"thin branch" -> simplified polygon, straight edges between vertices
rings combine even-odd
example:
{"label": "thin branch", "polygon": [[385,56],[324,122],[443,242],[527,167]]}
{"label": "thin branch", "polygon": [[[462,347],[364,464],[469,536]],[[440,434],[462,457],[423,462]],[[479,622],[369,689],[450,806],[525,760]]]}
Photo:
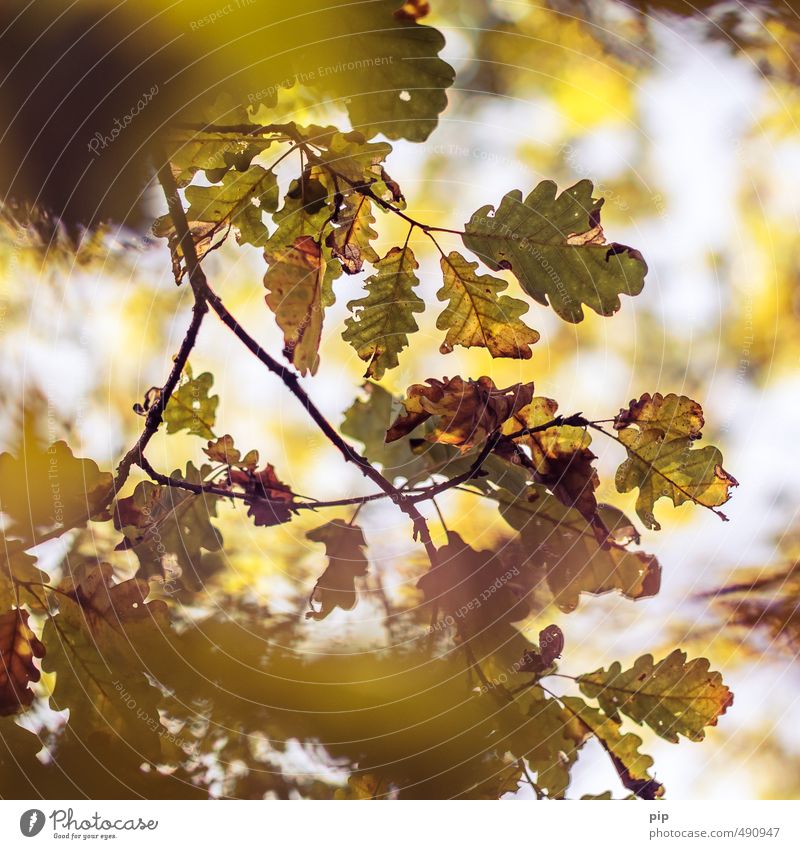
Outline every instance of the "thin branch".
{"label": "thin branch", "polygon": [[415,505],[375,468],[357,451],[342,438],[312,401],[299,382],[298,375],[271,357],[226,308],[220,299],[210,288],[200,264],[186,216],[171,169],[168,163],[158,169],[158,178],[167,200],[169,213],[176,231],[189,273],[189,278],[198,301],[209,305],[221,320],[256,358],[283,382],[286,387],[304,406],[309,416],[347,461],[354,464],[398,505],[412,521],[415,539],[419,539],[425,547],[432,566],[437,562],[437,553],[426,521]]}

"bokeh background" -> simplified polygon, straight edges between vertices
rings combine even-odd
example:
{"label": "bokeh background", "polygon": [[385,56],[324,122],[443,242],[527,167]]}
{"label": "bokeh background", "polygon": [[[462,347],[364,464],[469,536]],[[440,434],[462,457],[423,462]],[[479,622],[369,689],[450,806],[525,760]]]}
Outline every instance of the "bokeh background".
{"label": "bokeh background", "polygon": [[[800,104],[797,19],[790,4],[576,3],[435,0],[429,21],[446,35],[445,57],[458,73],[438,128],[424,145],[396,141],[388,165],[416,218],[459,228],[477,207],[550,178],[563,187],[588,177],[606,200],[602,216],[608,238],[638,247],[650,265],[644,292],[609,320],[592,315],[573,327],[535,304],[527,318],[543,334],[530,361],[493,361],[484,350],[440,354],[435,308],[419,318],[420,332],[383,384],[397,393],[429,376],[490,374],[498,385],[534,380],[538,394],[558,399],[561,410],[605,419],[643,391],[687,394],[704,405],[707,441],[720,446],[739,487],[725,510],[729,523],[697,507],[659,508],[663,531],[643,533],[642,547],[662,560],[662,593],[636,603],[614,596],[584,598],[576,614],[555,617],[569,646],[560,670],[575,673],[677,646],[708,656],[735,693],[735,703],[703,744],[669,744],[642,732],[671,798],[797,798],[800,794],[800,669],[791,640],[763,637],[757,647],[703,595],[735,579],[743,568],[756,576],[782,566],[797,554],[800,414]],[[0,372],[3,448],[14,444],[24,409],[46,410],[47,437],[67,437],[76,455],[92,457],[109,469],[132,442],[142,423],[131,408],[167,372],[188,320],[192,292],[174,287],[166,245],[145,233],[111,228],[84,238],[77,252],[57,237],[45,254],[32,234],[7,225],[0,250]],[[217,422],[243,448],[257,447],[295,491],[324,499],[366,492],[361,474],[345,465],[282,387],[215,320],[208,320],[191,361],[195,372],[211,370],[221,400]],[[302,611],[325,556],[303,534],[322,520],[305,515],[285,526],[254,529],[239,507],[220,508],[225,563],[196,604],[222,608],[233,595],[277,613]],[[366,504],[359,516],[369,543],[371,574],[357,609],[309,625],[311,646],[385,641],[383,591],[390,603],[407,603],[425,567],[403,516],[389,504]],[[281,336],[265,304],[259,251],[230,245],[205,259],[207,275],[230,308],[269,351],[280,352]],[[336,424],[361,390],[363,364],[340,338],[347,301],[360,296],[360,277],[337,282],[337,304],[328,311],[319,372],[303,384]],[[494,506],[456,491],[439,500],[449,525],[481,548],[504,530]],[[201,439],[161,434],[153,440],[149,459],[164,472],[201,458]],[[571,797],[595,790],[615,778],[601,751],[590,743],[574,771]],[[297,87],[281,95],[278,120],[324,122],[337,115]],[[595,439],[604,499],[629,510],[633,500],[612,490],[620,446]],[[415,234],[411,245],[421,263],[422,297],[434,304],[439,282],[438,259],[426,238]],[[344,782],[344,774],[299,742],[286,756],[296,771]],[[401,221],[382,219],[380,254],[406,238]],[[58,563],[66,542],[56,541],[41,549],[44,562]],[[425,505],[437,543],[445,538],[430,504]],[[115,567],[133,566],[120,551]]]}

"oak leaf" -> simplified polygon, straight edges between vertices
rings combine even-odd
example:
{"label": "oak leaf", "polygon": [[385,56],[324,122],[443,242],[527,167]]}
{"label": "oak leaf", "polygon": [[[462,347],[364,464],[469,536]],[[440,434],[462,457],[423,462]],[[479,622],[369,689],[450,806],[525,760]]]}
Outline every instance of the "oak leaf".
{"label": "oak leaf", "polygon": [[0,454],[0,511],[8,517],[9,523],[5,531],[9,537],[20,537],[32,542],[40,535],[59,528],[65,529],[84,525],[91,517],[100,518],[111,497],[113,479],[111,473],[101,472],[94,460],[75,458],[65,441],[57,441],[48,447],[28,441],[18,459],[7,453]]}
{"label": "oak leaf", "polygon": [[382,378],[386,370],[394,368],[399,364],[398,355],[408,344],[408,334],[415,332],[419,329],[413,314],[425,311],[425,303],[414,291],[420,282],[415,273],[418,264],[410,247],[406,245],[402,248],[394,247],[381,259],[374,263],[375,273],[366,280],[367,295],[347,304],[353,315],[345,320],[346,328],[342,335],[343,339],[351,344],[360,358],[369,364],[364,377]]}
{"label": "oak leaf", "polygon": [[45,647],[28,626],[28,612],[20,609],[14,609],[0,615],[0,716],[12,715],[33,702],[34,694],[29,688],[29,683],[39,681],[40,673],[34,662],[34,658],[42,658],[45,654]]}
{"label": "oak leaf", "polygon": [[688,501],[713,509],[731,498],[731,490],[739,484],[722,466],[722,453],[712,445],[697,450],[692,445],[702,437],[703,415],[699,405],[687,397],[672,395],[664,397],[657,393],[652,398],[648,393],[631,402],[628,409],[620,412],[613,423],[619,440],[627,449],[628,459],[619,466],[616,475],[616,485],[619,493],[639,489],[636,505],[637,513],[646,527],[657,530],[661,528],[654,515],[654,504],[662,497],[670,498],[676,507]]}
{"label": "oak leaf", "polygon": [[596,698],[607,717],[616,718],[622,713],[640,724],[645,723],[660,736],[672,742],[678,742],[678,734],[694,741],[704,740],[706,726],[715,726],[719,718],[733,702],[733,694],[723,683],[720,673],[710,671],[708,659],[699,658],[688,661],[685,652],[677,649],[656,664],[650,654],[639,657],[631,668],[623,671],[620,662],[615,662],[607,669],[601,669],[577,678],[582,691],[591,698]]}
{"label": "oak leaf", "polygon": [[331,258],[329,252],[310,236],[299,236],[290,247],[273,251],[267,248],[264,253],[269,267],[264,278],[264,284],[268,291],[266,301],[284,335],[284,356],[304,375],[308,372],[315,374],[319,364],[319,350],[325,308],[335,303],[332,283],[342,272],[338,261]]}
{"label": "oak leaf", "polygon": [[[223,538],[209,520],[215,515],[219,497],[208,493],[198,494],[181,489],[142,481],[137,486],[132,496],[116,500],[114,512],[114,526],[126,537],[117,548],[133,550],[139,561],[143,576],[179,577],[184,586],[196,589],[202,584],[203,566],[203,551],[220,551]],[[211,467],[204,466],[199,470],[190,462],[183,477],[177,469],[171,476],[197,484],[201,484]]]}
{"label": "oak leaf", "polygon": [[502,489],[492,495],[499,501],[502,517],[520,533],[530,564],[528,568],[541,570],[556,603],[563,612],[571,612],[577,607],[581,593],[602,594],[615,590],[632,599],[646,598],[657,594],[660,588],[661,568],[656,558],[643,552],[628,548],[627,543],[636,539],[626,539],[626,545],[617,542],[616,538],[630,533],[631,524],[621,512],[601,506],[601,512],[611,539],[605,545],[578,511],[565,505],[541,486],[534,483],[516,494]]}
{"label": "oak leaf", "polygon": [[210,372],[204,372],[195,377],[188,363],[186,369],[187,380],[180,385],[171,395],[163,415],[169,433],[175,433],[185,430],[192,434],[208,439],[214,439],[213,427],[216,417],[216,412],[219,402],[219,396],[209,394],[215,378]]}
{"label": "oak leaf", "polygon": [[357,274],[362,270],[364,262],[375,263],[380,259],[371,243],[378,235],[372,226],[376,221],[372,213],[372,203],[368,195],[352,192],[346,196],[335,220],[337,227],[327,236],[326,243],[331,249],[332,255],[341,261],[343,270],[348,274]]}
{"label": "oak leaf", "polygon": [[[314,542],[323,543],[330,562],[316,583],[309,602],[311,609],[306,612],[306,618],[320,621],[325,618],[337,607],[346,610],[354,609],[357,599],[355,579],[367,575],[368,561],[365,554],[366,544],[362,529],[355,525],[350,525],[341,520],[334,520],[307,533],[306,537]],[[318,609],[313,605],[319,605]]]}
{"label": "oak leaf", "polygon": [[496,211],[490,204],[476,211],[465,227],[464,244],[493,270],[508,269],[514,273],[525,292],[542,304],[551,306],[562,319],[576,324],[584,318],[583,303],[603,316],[613,315],[620,307],[620,294],[637,295],[642,291],[647,266],[637,250],[615,243],[607,244],[600,224],[600,211],[603,201],[592,198],[593,184],[585,179],[557,195],[556,183],[544,180],[524,199],[518,189],[505,195]]}
{"label": "oak leaf", "polygon": [[261,470],[232,468],[229,475],[232,484],[241,488],[249,496],[244,500],[248,507],[248,516],[252,517],[256,526],[271,526],[288,522],[296,511],[293,507],[294,495],[289,487],[279,480],[272,465],[268,464]]}
{"label": "oak leaf", "polygon": [[640,798],[654,800],[663,797],[664,787],[649,774],[653,764],[653,758],[638,751],[642,741],[637,735],[630,733],[621,733],[618,723],[604,715],[598,710],[588,705],[580,698],[564,696],[561,701],[565,708],[571,712],[586,734],[596,738],[609,756],[624,786]]}
{"label": "oak leaf", "polygon": [[442,354],[451,353],[456,345],[485,347],[493,357],[529,359],[532,354],[530,346],[540,339],[539,333],[527,326],[519,317],[528,312],[528,305],[522,301],[497,294],[508,287],[507,281],[488,275],[476,275],[477,263],[466,260],[460,253],[454,251],[447,255],[442,255],[440,262],[443,274],[443,286],[436,295],[440,301],[450,301],[437,320],[437,328],[448,332],[440,348]]}
{"label": "oak leaf", "polygon": [[425,436],[428,441],[457,445],[463,452],[485,441],[488,436],[499,431],[503,424],[531,402],[533,395],[533,383],[517,384],[500,390],[488,376],[482,376],[475,381],[457,376],[451,379],[428,379],[425,384],[414,384],[409,388],[403,404],[405,411],[392,425],[387,432],[385,440],[389,443],[406,436],[433,416],[439,417],[434,430]]}

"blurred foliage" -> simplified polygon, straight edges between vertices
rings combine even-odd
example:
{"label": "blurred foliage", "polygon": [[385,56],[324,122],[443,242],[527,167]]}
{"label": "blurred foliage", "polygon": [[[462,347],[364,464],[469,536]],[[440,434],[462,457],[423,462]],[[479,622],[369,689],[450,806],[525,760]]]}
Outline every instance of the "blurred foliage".
{"label": "blurred foliage", "polygon": [[[637,249],[606,241],[605,234],[669,215],[668,196],[640,140],[626,167],[592,186],[581,153],[584,136],[641,119],[637,88],[654,72],[659,22],[685,15],[689,4],[581,4],[439,3],[431,19],[462,54],[454,90],[441,32],[416,21],[426,4],[310,8],[288,25],[287,4],[255,4],[217,20],[216,4],[177,3],[121,44],[146,11],[120,10],[89,29],[102,4],[77,3],[47,38],[84,46],[50,69],[54,42],[44,41],[1,93],[12,110],[35,88],[43,97],[22,110],[2,154],[27,149],[18,170],[1,175],[4,188],[2,327],[4,349],[47,352],[48,368],[20,369],[14,352],[6,359],[1,495],[4,541],[0,571],[0,648],[12,674],[0,679],[0,718],[0,797],[497,798],[525,787],[538,798],[564,798],[587,742],[600,743],[619,794],[658,799],[665,791],[645,746],[655,738],[700,740],[733,699],[706,658],[688,658],[651,626],[653,654],[613,661],[607,643],[619,617],[608,620],[588,648],[571,624],[614,596],[652,600],[661,587],[661,561],[642,550],[625,493],[638,488],[637,512],[647,528],[658,529],[652,506],[659,498],[717,508],[735,484],[713,445],[697,449],[709,362],[764,381],[773,367],[796,362],[796,232],[778,204],[755,207],[769,164],[751,162],[753,194],[736,198],[758,276],[742,298],[724,298],[719,339],[706,332],[684,360],[683,328],[663,322],[653,301],[626,302],[610,336],[604,318],[641,289],[647,267]],[[107,219],[140,227],[155,202],[139,203],[149,174],[153,134],[183,194],[194,248],[230,311],[282,353],[289,374],[319,374],[302,386],[395,488],[392,499],[442,493],[442,529],[430,522],[432,564],[404,524],[400,540],[381,502],[358,504],[364,483],[278,390],[279,383],[236,357],[208,321],[148,450],[155,466],[176,471],[151,480],[138,468],[112,493],[110,471],[146,426],[187,324],[192,266],[172,213],[154,225],[170,250],[98,223]],[[559,120],[547,143],[506,132],[493,141],[534,173],[523,195],[493,181],[469,227],[449,216],[453,179],[484,180],[476,152],[433,143],[402,180],[410,199],[385,169],[393,140],[424,141],[449,98],[441,134],[453,116],[480,121],[487,102],[548,104]],[[757,658],[775,648],[796,656],[795,566],[736,576],[715,596],[716,630],[701,652],[736,668],[723,643],[735,628]],[[754,2],[761,29],[709,10],[708,38],[721,38],[742,61],[756,61],[772,86],[759,132],[792,139],[793,63],[780,51],[796,38],[791,17]],[[579,340],[583,351],[608,346],[638,386],[678,388],[682,395],[645,394],[627,404],[599,385],[590,403],[608,419],[563,415],[532,383],[556,385]],[[158,81],[159,92],[109,144],[101,138]],[[720,259],[720,284],[735,294],[742,275],[735,250]],[[111,38],[120,48],[71,92],[66,88]],[[287,48],[280,58],[264,59],[264,32]],[[16,51],[22,51],[38,26],[23,15]],[[61,513],[55,514],[49,459],[54,456]],[[62,85],[39,87],[38,60]],[[321,518],[319,501],[352,499]],[[365,361],[372,380],[353,401]],[[323,45],[309,61],[308,34]]]}

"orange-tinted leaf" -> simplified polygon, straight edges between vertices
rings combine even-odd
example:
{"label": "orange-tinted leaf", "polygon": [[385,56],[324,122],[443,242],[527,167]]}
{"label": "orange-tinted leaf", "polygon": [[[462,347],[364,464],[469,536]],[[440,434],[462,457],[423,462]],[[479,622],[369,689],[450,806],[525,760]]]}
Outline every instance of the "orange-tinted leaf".
{"label": "orange-tinted leaf", "polygon": [[34,658],[42,658],[45,653],[45,648],[28,626],[28,612],[17,608],[0,615],[0,715],[10,715],[31,704],[34,694],[29,688],[29,683],[39,681],[40,673],[34,662]]}

